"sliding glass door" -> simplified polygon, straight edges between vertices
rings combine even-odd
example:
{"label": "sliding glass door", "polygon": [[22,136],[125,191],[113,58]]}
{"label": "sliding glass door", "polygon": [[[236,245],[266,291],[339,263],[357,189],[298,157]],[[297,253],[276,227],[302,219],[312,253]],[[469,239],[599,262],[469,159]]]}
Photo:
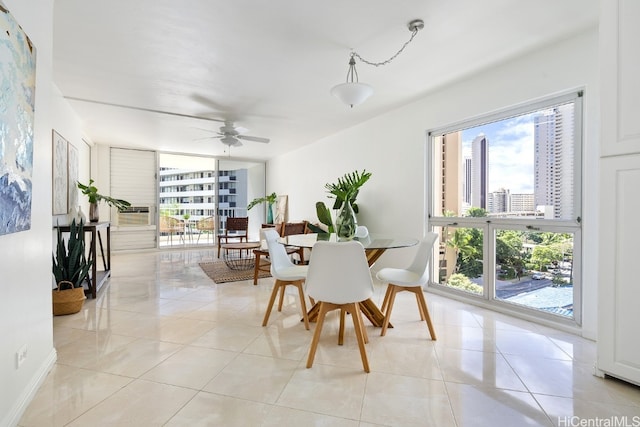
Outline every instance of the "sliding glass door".
{"label": "sliding glass door", "polygon": [[[209,157],[160,153],[159,157],[158,228],[158,246],[166,248],[174,247],[215,245],[218,231],[224,229],[227,217],[248,216],[247,204],[251,199],[264,195],[265,170],[264,163],[230,160],[220,160]],[[259,222],[258,212],[254,212],[254,223]],[[260,227],[254,226],[256,230]]]}

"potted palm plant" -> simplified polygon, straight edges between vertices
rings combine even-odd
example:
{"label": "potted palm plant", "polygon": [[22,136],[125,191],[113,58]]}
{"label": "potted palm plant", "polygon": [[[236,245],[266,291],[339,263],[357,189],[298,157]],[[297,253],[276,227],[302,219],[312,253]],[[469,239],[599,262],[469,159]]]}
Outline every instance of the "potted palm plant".
{"label": "potted palm plant", "polygon": [[53,315],[65,315],[79,312],[82,308],[85,298],[83,283],[94,261],[85,257],[85,238],[83,220],[78,225],[74,219],[70,225],[68,244],[63,238],[61,229],[57,228],[57,239],[56,252],[52,255],[53,265],[52,272],[58,287],[52,291]]}
{"label": "potted palm plant", "polygon": [[121,211],[131,206],[131,203],[125,200],[113,198],[111,197],[99,194],[97,188],[93,184],[94,180],[90,178],[88,186],[77,181],[77,187],[81,190],[83,194],[87,196],[90,204],[89,218],[90,222],[99,222],[99,217],[98,202],[103,201],[110,206],[115,207],[120,211]]}
{"label": "potted palm plant", "polygon": [[255,206],[261,203],[267,203],[267,219],[266,224],[273,224],[274,219],[273,218],[273,205],[277,200],[277,194],[274,192],[269,195],[264,197],[258,198],[253,199],[247,206],[247,210],[251,209]]}
{"label": "potted palm plant", "polygon": [[[335,198],[333,209],[337,212],[335,228],[332,219],[331,213],[324,202],[316,202],[316,210],[319,221],[326,226],[329,233],[336,232],[342,238],[351,239],[355,234],[357,223],[355,216],[359,211],[356,201],[360,188],[368,181],[372,174],[363,169],[361,172],[355,171],[344,175],[338,179],[337,183],[329,183],[325,184],[325,189],[331,194],[330,198]],[[309,225],[314,232],[321,232],[323,231],[320,227]]]}

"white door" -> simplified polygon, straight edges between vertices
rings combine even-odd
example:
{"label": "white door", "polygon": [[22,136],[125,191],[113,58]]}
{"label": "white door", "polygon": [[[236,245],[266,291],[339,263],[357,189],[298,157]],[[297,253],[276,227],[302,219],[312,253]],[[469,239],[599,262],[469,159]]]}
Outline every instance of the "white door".
{"label": "white door", "polygon": [[640,100],[640,57],[636,43],[640,38],[640,27],[636,25],[640,17],[640,3],[636,0],[601,0],[600,45],[601,79],[601,132],[600,191],[600,251],[598,337],[598,369],[603,373],[635,383],[640,385],[640,341],[638,337],[640,291],[637,268],[640,239],[640,223],[637,219],[640,208],[638,189],[640,182]]}
{"label": "white door", "polygon": [[599,302],[598,368],[605,373],[640,385],[640,341],[638,337],[640,290],[638,283],[638,246],[640,242],[640,227],[636,216],[640,213],[640,197],[637,197],[640,180],[640,154],[606,158],[601,161],[601,222],[603,226],[600,233],[601,251],[600,257]]}

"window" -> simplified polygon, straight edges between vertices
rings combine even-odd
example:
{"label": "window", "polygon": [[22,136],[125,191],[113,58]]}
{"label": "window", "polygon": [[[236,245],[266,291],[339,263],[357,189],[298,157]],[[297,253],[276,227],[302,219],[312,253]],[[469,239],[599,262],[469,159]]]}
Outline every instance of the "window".
{"label": "window", "polygon": [[582,91],[514,108],[438,130],[429,132],[429,150],[432,175],[429,190],[429,226],[440,235],[437,262],[433,263],[432,286],[441,290],[484,300],[490,304],[531,313],[560,321],[580,322],[580,285],[579,278],[581,230],[581,197]]}

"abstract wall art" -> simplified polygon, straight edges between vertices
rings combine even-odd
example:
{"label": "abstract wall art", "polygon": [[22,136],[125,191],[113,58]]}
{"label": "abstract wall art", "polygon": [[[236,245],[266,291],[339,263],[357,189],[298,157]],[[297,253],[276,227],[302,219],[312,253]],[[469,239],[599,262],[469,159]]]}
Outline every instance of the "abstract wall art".
{"label": "abstract wall art", "polygon": [[35,48],[25,33],[7,9],[0,4],[0,183],[0,235],[29,230],[31,226],[34,120],[36,57]]}
{"label": "abstract wall art", "polygon": [[73,144],[69,143],[68,146],[67,167],[68,179],[68,184],[67,211],[74,209],[78,206],[78,191],[77,183],[79,176],[79,160],[78,149]]}
{"label": "abstract wall art", "polygon": [[65,215],[68,211],[68,174],[67,170],[68,158],[68,142],[58,133],[54,130],[52,133],[52,215]]}

